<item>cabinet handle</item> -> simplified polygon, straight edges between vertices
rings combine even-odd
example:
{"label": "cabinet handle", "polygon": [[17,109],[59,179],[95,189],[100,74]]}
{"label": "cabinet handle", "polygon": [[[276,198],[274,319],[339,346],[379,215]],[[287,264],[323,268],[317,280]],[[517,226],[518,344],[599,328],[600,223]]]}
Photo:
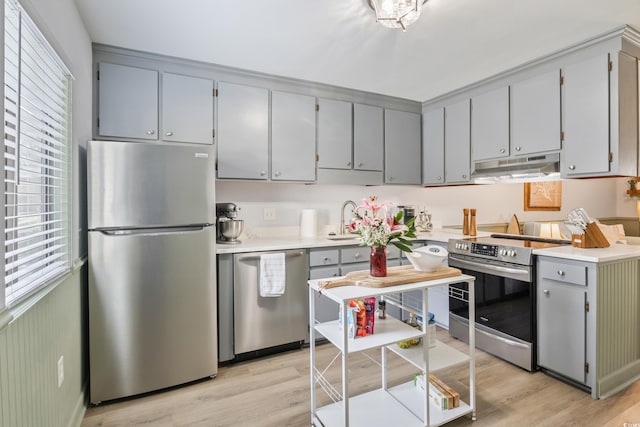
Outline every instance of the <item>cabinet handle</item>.
{"label": "cabinet handle", "polygon": [[359,259],[361,255],[358,253],[357,252],[354,256],[355,259]]}
{"label": "cabinet handle", "polygon": [[155,131],[153,130],[149,130],[145,133],[148,135],[152,135],[155,134]]}
{"label": "cabinet handle", "polygon": [[169,131],[165,133],[165,136],[172,136],[173,134],[173,132]]}
{"label": "cabinet handle", "polygon": [[388,176],[388,181],[393,181],[394,179],[394,177],[390,176],[389,178]]}
{"label": "cabinet handle", "polygon": [[575,170],[576,166],[574,165],[569,165],[569,170],[573,170],[571,171]]}
{"label": "cabinet handle", "polygon": [[502,153],[505,153],[507,151],[503,148],[499,150],[501,154]]}
{"label": "cabinet handle", "polygon": [[265,176],[266,174],[266,172],[265,171],[261,171],[260,174],[260,176]]}
{"label": "cabinet handle", "polygon": [[466,173],[465,175],[464,173],[462,176],[463,179],[466,179],[467,177]]}
{"label": "cabinet handle", "polygon": [[324,257],[323,260],[325,262],[329,261],[329,258],[328,257]]}
{"label": "cabinet handle", "polygon": [[441,179],[441,176],[437,176],[436,179],[437,181],[441,181],[442,177]]}
{"label": "cabinet handle", "polygon": [[360,167],[364,166],[364,163],[358,163],[358,167]]}
{"label": "cabinet handle", "polygon": [[279,177],[281,174],[281,172],[275,172],[275,177]]}
{"label": "cabinet handle", "polygon": [[349,167],[351,166],[351,162],[347,162],[346,166],[350,166]]}
{"label": "cabinet handle", "polygon": [[543,289],[543,293],[546,295],[549,295],[550,293],[550,291],[546,289],[544,291]]}
{"label": "cabinet handle", "polygon": [[561,270],[558,270],[557,273],[559,276],[564,276],[565,274],[565,272]]}
{"label": "cabinet handle", "polygon": [[516,151],[521,151],[521,147],[518,146],[516,147],[515,148]]}

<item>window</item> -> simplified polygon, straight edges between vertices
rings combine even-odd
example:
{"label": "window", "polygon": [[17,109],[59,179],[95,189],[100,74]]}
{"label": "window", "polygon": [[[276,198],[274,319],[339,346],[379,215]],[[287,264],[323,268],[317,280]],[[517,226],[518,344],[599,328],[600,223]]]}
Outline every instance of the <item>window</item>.
{"label": "window", "polygon": [[5,294],[7,307],[14,304],[20,299],[68,271],[70,267],[70,232],[71,210],[70,177],[70,136],[71,119],[70,102],[71,74],[30,18],[15,0],[5,0],[4,118],[5,218]]}

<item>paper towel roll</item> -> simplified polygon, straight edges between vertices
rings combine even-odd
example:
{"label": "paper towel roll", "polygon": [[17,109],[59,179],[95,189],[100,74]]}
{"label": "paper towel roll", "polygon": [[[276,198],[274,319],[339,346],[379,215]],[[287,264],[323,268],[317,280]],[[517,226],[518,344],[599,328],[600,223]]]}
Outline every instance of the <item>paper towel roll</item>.
{"label": "paper towel roll", "polygon": [[301,213],[300,230],[300,237],[315,237],[317,230],[317,211],[314,209],[303,209]]}

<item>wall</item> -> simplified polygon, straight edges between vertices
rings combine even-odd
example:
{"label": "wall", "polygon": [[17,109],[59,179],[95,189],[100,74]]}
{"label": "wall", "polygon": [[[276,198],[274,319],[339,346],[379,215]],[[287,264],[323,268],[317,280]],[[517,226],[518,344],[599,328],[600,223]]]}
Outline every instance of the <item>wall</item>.
{"label": "wall", "polygon": [[[256,228],[267,227],[294,227],[299,225],[300,210],[304,208],[318,209],[318,227],[339,224],[341,204],[346,200],[352,200],[359,204],[362,198],[377,194],[379,200],[387,200],[400,204],[409,204],[419,208],[426,208],[433,216],[434,225],[461,227],[462,221],[462,207],[478,208],[478,224],[507,223],[514,213],[521,222],[543,220],[564,220],[571,209],[582,206],[592,215],[598,217],[636,216],[635,209],[631,212],[623,199],[625,190],[620,183],[627,183],[625,178],[606,178],[582,180],[564,180],[562,191],[562,211],[555,212],[524,211],[524,187],[522,183],[487,185],[474,185],[425,188],[408,186],[378,186],[370,187],[346,185],[317,185],[218,181],[216,185],[217,198],[219,202],[234,201],[241,207],[240,218],[245,220],[245,228],[249,233]],[[272,221],[263,221],[263,207],[275,207],[276,219]]]}
{"label": "wall", "polygon": [[[80,424],[85,410],[85,388],[88,378],[84,353],[86,334],[86,313],[83,308],[86,279],[85,266],[60,283],[52,284],[24,302],[10,309],[13,319],[6,328],[0,330],[0,426],[74,426]],[[92,61],[91,42],[73,0],[19,0],[74,76],[72,92],[72,172],[73,176],[72,225],[72,257],[76,266],[83,264],[77,260],[86,256],[86,188],[85,153],[86,143],[91,137],[91,113]],[[57,383],[57,363],[60,356],[64,356],[64,382],[59,389]]]}
{"label": "wall", "polygon": [[[79,308],[83,297],[81,283],[85,274],[83,270],[79,270],[58,285],[42,292],[37,303],[16,317],[7,328],[0,332],[0,426],[45,427],[79,426],[85,410],[84,393],[84,379],[82,373],[82,315]],[[62,355],[64,366],[64,382],[58,388],[57,369],[57,362]]]}

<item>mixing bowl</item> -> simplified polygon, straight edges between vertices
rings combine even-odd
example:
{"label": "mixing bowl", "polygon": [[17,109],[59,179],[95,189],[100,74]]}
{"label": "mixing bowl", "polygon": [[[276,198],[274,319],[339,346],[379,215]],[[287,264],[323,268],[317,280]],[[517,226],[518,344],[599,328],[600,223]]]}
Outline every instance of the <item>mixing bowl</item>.
{"label": "mixing bowl", "polygon": [[230,241],[234,241],[242,234],[244,224],[244,220],[227,220],[225,221],[220,221],[219,224],[220,229],[220,233],[226,240]]}
{"label": "mixing bowl", "polygon": [[434,245],[429,245],[415,249],[411,252],[406,253],[407,257],[415,269],[419,271],[430,272],[434,271],[447,259],[448,251],[440,246]]}

